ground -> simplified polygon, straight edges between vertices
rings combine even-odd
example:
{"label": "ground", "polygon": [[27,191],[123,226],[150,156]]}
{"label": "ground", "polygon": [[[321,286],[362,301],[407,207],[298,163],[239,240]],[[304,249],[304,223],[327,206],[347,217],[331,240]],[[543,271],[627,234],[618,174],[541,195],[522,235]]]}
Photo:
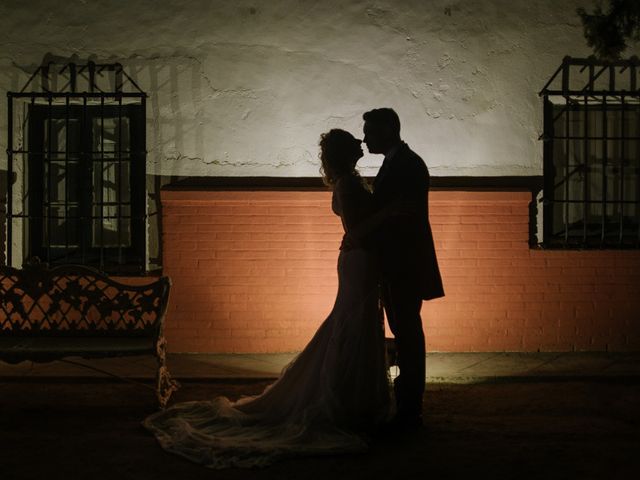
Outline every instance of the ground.
{"label": "ground", "polygon": [[[213,471],[192,463],[161,449],[153,436],[140,425],[140,420],[156,409],[153,392],[134,384],[98,379],[6,378],[1,380],[0,417],[0,478],[9,480],[54,479],[191,479],[354,479],[382,478],[397,479],[496,478],[533,479],[637,479],[640,466],[640,380],[636,377],[566,378],[521,378],[470,384],[430,383],[424,396],[425,426],[423,431],[403,437],[378,440],[366,454],[288,460],[264,469]],[[172,401],[204,399],[220,394],[232,397],[260,392],[269,380],[218,379],[206,381],[185,381]]]}

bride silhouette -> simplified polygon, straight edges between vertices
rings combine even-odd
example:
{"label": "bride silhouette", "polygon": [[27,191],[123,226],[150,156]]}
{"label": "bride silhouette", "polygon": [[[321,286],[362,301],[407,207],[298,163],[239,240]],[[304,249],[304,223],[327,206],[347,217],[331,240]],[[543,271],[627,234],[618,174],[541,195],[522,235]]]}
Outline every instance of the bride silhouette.
{"label": "bride silhouette", "polygon": [[[259,395],[243,397],[234,402],[223,396],[204,401],[181,402],[151,415],[141,423],[153,432],[164,449],[211,468],[264,466],[284,457],[359,452],[367,449],[371,433],[388,421],[393,412],[392,389],[386,366],[383,319],[379,303],[379,267],[377,257],[363,240],[340,250],[337,267],[339,284],[334,306],[309,343],[283,370],[279,378]],[[370,191],[355,169],[356,163],[363,155],[360,141],[344,130],[334,129],[320,136],[321,171],[325,183],[333,190],[332,209],[341,218],[344,229],[351,239],[364,238],[386,218],[398,214],[391,208],[374,211]]]}

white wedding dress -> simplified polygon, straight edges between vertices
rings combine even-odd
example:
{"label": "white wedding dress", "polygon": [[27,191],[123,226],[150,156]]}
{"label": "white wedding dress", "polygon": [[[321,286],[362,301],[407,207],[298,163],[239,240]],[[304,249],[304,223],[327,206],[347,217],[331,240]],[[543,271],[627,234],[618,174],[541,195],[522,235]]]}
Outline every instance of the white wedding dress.
{"label": "white wedding dress", "polygon": [[[368,448],[368,435],[379,425],[387,421],[392,413],[392,389],[386,366],[383,322],[378,303],[378,269],[374,255],[364,249],[356,248],[347,251],[341,250],[338,260],[339,287],[334,307],[302,352],[284,368],[279,378],[260,395],[241,398],[234,402],[225,397],[217,397],[210,400],[182,402],[148,416],[141,424],[154,433],[163,449],[211,468],[264,466],[285,457],[361,452]],[[360,183],[349,179],[339,183],[334,192],[333,209],[338,214],[343,213],[344,202],[367,202],[369,194]]]}

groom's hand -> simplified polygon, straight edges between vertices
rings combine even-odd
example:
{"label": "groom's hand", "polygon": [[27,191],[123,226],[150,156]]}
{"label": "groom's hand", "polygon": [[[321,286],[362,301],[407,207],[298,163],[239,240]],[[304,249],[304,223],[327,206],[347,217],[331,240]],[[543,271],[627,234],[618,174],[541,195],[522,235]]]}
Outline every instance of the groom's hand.
{"label": "groom's hand", "polygon": [[346,232],[343,236],[342,241],[340,246],[340,250],[348,251],[354,248],[353,240]]}
{"label": "groom's hand", "polygon": [[408,200],[404,199],[399,199],[392,202],[388,207],[391,216],[410,216],[417,215],[418,211],[414,203]]}

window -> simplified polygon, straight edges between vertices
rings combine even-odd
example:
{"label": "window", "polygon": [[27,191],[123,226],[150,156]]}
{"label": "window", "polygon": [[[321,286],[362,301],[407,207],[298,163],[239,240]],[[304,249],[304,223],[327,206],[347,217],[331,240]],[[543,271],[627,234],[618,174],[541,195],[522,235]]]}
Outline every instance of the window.
{"label": "window", "polygon": [[[118,92],[53,93],[49,92],[10,94],[10,116],[18,118],[25,131],[17,140],[23,145],[13,148],[14,139],[10,137],[9,168],[21,174],[21,182],[9,187],[8,237],[22,235],[23,259],[36,256],[52,265],[74,263],[93,266],[109,273],[144,273],[146,261],[145,105],[143,93],[129,94]],[[9,264],[16,255],[9,254]]]}
{"label": "window", "polygon": [[[625,61],[606,63],[567,58],[540,94],[544,96],[544,148],[543,245],[547,247],[602,248],[640,248],[640,94],[636,86],[637,61]],[[553,83],[561,78],[561,86],[554,90]]]}
{"label": "window", "polygon": [[144,233],[139,222],[132,221],[144,214],[144,160],[139,158],[140,146],[136,144],[143,137],[140,130],[144,128],[143,116],[139,105],[116,107],[50,107],[46,105],[31,105],[29,109],[29,154],[28,163],[30,256],[34,255],[53,263],[77,263],[93,265],[112,271],[118,265],[138,264],[142,261]]}

